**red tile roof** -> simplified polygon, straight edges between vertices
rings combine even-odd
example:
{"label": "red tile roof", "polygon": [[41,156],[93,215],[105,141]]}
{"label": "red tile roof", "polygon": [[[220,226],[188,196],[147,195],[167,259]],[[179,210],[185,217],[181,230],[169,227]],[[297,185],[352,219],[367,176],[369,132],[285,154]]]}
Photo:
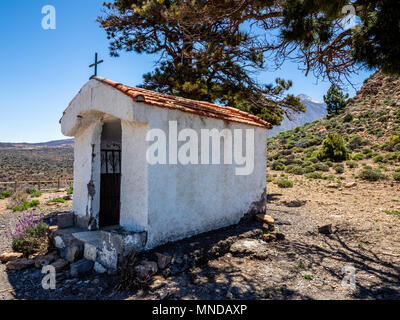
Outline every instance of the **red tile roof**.
{"label": "red tile roof", "polygon": [[235,108],[224,106],[220,106],[209,102],[193,100],[180,97],[163,94],[140,88],[130,87],[110,80],[97,77],[91,77],[94,79],[111,86],[127,95],[128,96],[135,99],[142,98],[142,101],[148,104],[164,108],[174,109],[195,114],[202,116],[209,117],[246,124],[254,126],[270,128],[273,127],[269,123],[255,116]]}

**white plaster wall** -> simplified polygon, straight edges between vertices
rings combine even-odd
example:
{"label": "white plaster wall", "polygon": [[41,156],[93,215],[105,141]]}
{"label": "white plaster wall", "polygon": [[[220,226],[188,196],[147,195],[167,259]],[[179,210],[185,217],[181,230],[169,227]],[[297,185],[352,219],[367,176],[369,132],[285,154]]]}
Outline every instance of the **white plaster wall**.
{"label": "white plaster wall", "polygon": [[[178,131],[185,128],[194,129],[200,138],[200,130],[206,128],[211,129],[215,128],[219,130],[226,129],[255,129],[255,153],[254,170],[252,174],[247,176],[241,176],[235,175],[236,164],[228,165],[202,165],[180,165],[148,165],[148,249],[169,241],[173,241],[218,228],[237,223],[250,208],[252,203],[259,200],[265,191],[266,183],[266,145],[267,129],[255,127],[209,118],[205,118],[178,111],[146,106],[134,109],[134,117],[139,120],[149,122],[149,129],[155,128],[164,130],[168,135],[168,120],[174,120],[178,121]],[[223,160],[222,143],[221,144],[221,161]],[[184,143],[180,142],[178,146]]]}
{"label": "white plaster wall", "polygon": [[86,125],[87,119],[77,117],[88,112],[98,111],[115,117],[124,120],[133,121],[133,106],[135,103],[131,98],[125,95],[116,89],[100,82],[98,80],[92,79],[85,84],[80,91],[74,98],[69,105],[60,121],[62,133],[67,136],[75,136],[82,126]]}
{"label": "white plaster wall", "polygon": [[148,124],[122,121],[122,140],[121,163],[121,197],[120,220],[120,225],[131,231],[144,231],[148,229],[148,198],[147,175],[147,170],[146,153],[147,147],[146,136],[148,128]]}
{"label": "white plaster wall", "polygon": [[[100,140],[102,125],[101,118],[92,118],[91,124],[87,127],[81,129],[75,137],[74,146],[74,185],[73,212],[81,217],[90,216],[91,211],[98,214],[99,209],[100,183]],[[89,195],[87,185],[92,179],[96,192],[92,201]],[[92,159],[92,154],[94,151],[94,156]]]}

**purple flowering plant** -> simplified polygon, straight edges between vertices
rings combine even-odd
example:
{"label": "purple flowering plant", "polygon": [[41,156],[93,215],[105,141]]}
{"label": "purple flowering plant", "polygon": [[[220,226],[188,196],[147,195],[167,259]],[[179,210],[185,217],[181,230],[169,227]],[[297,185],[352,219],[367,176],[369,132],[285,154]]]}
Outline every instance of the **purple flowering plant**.
{"label": "purple flowering plant", "polygon": [[20,219],[18,221],[15,227],[10,229],[6,232],[5,236],[12,241],[12,246],[13,250],[17,252],[21,252],[27,255],[41,251],[43,251],[46,246],[47,249],[48,242],[47,235],[47,231],[49,226],[43,222],[44,216],[41,212],[38,218],[33,210],[30,213],[26,214]]}

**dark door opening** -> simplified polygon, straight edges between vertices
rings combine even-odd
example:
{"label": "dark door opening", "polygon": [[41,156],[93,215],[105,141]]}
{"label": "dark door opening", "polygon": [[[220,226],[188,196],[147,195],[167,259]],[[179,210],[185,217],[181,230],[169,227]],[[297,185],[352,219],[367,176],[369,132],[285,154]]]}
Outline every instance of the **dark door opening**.
{"label": "dark door opening", "polygon": [[103,126],[101,146],[101,172],[100,195],[100,202],[99,225],[100,228],[110,226],[119,225],[120,221],[120,195],[121,173],[121,126],[120,121],[105,122]]}

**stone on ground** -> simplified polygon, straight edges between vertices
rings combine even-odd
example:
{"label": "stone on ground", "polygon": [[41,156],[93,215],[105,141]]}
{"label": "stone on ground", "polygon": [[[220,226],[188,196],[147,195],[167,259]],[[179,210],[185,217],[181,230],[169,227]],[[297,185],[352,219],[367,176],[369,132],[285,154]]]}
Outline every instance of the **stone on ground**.
{"label": "stone on ground", "polygon": [[277,240],[277,236],[276,233],[267,233],[263,235],[263,240],[267,242],[269,242]]}
{"label": "stone on ground", "polygon": [[96,261],[94,264],[94,269],[96,273],[103,274],[107,272],[107,269],[102,265],[98,262]]}
{"label": "stone on ground", "polygon": [[70,265],[70,273],[72,277],[80,277],[85,275],[91,272],[92,269],[94,264],[93,261],[91,261],[87,259],[82,259]]}
{"label": "stone on ground", "polygon": [[164,269],[168,266],[172,259],[172,257],[170,256],[164,255],[160,253],[156,253],[157,259],[157,264],[159,269]]}
{"label": "stone on ground", "polygon": [[137,265],[135,266],[135,270],[140,280],[141,279],[146,279],[157,273],[158,269],[157,263],[152,261],[148,261],[144,260]]}
{"label": "stone on ground", "polygon": [[6,263],[6,268],[9,270],[22,270],[30,267],[34,265],[35,261],[30,259],[24,258],[18,258],[20,259],[13,260]]}
{"label": "stone on ground", "polygon": [[86,242],[84,245],[84,258],[85,258],[92,261],[96,261],[97,257],[97,247],[94,245]]}
{"label": "stone on ground", "polygon": [[83,244],[79,243],[74,243],[74,244],[66,248],[65,258],[68,262],[72,263],[79,260],[83,257],[83,253],[84,249],[83,248]]}
{"label": "stone on ground", "polygon": [[330,188],[336,188],[336,189],[340,187],[340,185],[336,183],[331,183],[329,184],[325,187]]}
{"label": "stone on ground", "polygon": [[3,264],[4,263],[14,260],[19,259],[17,258],[22,258],[23,254],[22,253],[14,252],[6,252],[0,255],[0,260]]}
{"label": "stone on ground", "polygon": [[52,262],[56,260],[58,256],[56,252],[52,252],[46,255],[42,255],[36,256],[34,260],[35,266],[36,268],[41,269],[43,266],[51,264]]}
{"label": "stone on ground", "polygon": [[271,216],[262,214],[258,214],[255,216],[256,220],[257,220],[264,223],[271,225],[273,225],[275,222],[273,218]]}
{"label": "stone on ground", "polygon": [[67,261],[63,259],[59,259],[57,260],[50,265],[54,267],[56,272],[59,272],[65,269],[68,265],[68,261]]}
{"label": "stone on ground", "polygon": [[240,239],[231,245],[230,250],[231,253],[238,254],[251,254],[258,253],[265,250],[264,243],[261,241],[257,239]]}
{"label": "stone on ground", "polygon": [[324,234],[332,234],[332,224],[328,224],[323,226],[318,227],[318,229],[319,233]]}
{"label": "stone on ground", "polygon": [[358,184],[355,182],[351,182],[347,183],[343,186],[346,188],[351,188],[356,186]]}
{"label": "stone on ground", "polygon": [[66,246],[63,240],[60,236],[56,236],[54,239],[54,244],[56,248],[61,249],[65,248]]}

